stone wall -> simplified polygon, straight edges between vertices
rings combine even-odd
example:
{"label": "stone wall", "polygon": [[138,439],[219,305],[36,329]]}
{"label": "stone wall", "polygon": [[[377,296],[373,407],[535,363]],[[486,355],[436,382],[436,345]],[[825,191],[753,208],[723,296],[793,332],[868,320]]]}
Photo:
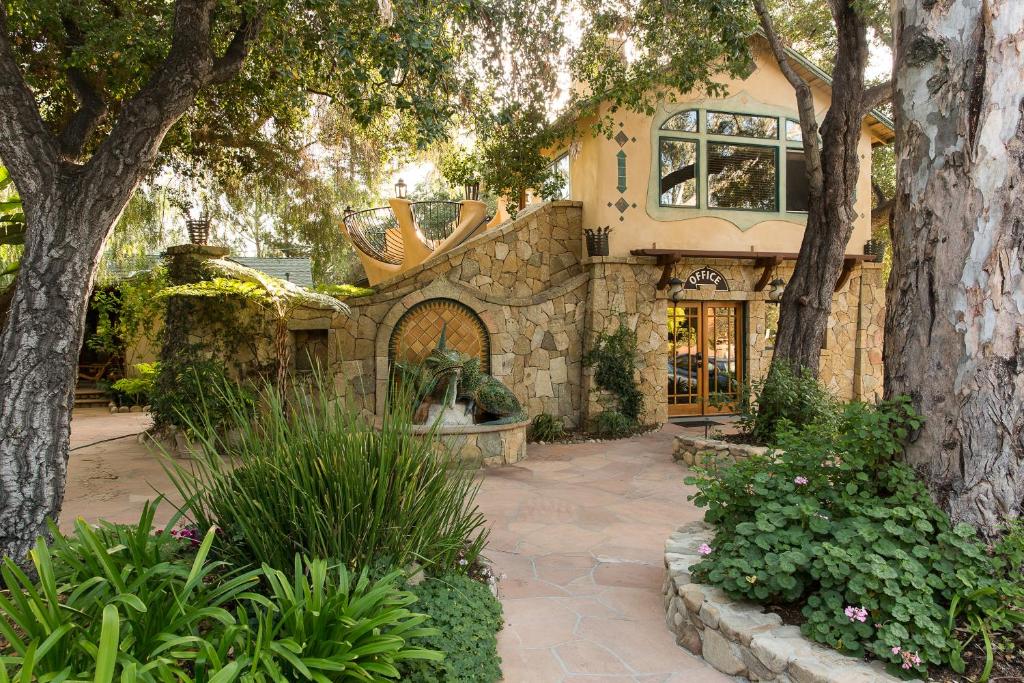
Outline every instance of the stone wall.
{"label": "stone wall", "polygon": [[[469,425],[441,427],[436,430],[437,440],[437,447],[457,458],[468,465],[491,467],[518,463],[526,457],[528,421],[507,424],[493,425]],[[416,426],[413,433],[423,434],[431,430],[432,426]]]}
{"label": "stone wall", "polygon": [[896,683],[899,679],[888,674],[880,662],[867,663],[816,644],[803,637],[798,626],[785,626],[777,614],[765,612],[761,606],[733,600],[718,588],[696,583],[691,580],[690,567],[699,561],[698,547],[703,543],[712,543],[713,531],[701,521],[681,526],[665,543],[665,564],[668,573],[663,588],[667,627],[675,634],[677,644],[694,654],[702,657],[711,665],[723,673],[751,681],[775,681],[779,683]]}
{"label": "stone wall", "polygon": [[383,412],[390,369],[388,354],[391,333],[401,316],[419,302],[432,298],[453,298],[476,311],[491,337],[491,373],[509,387],[532,416],[544,412],[562,417],[567,427],[576,427],[581,413],[582,355],[589,276],[582,264],[582,217],[579,203],[563,201],[534,206],[520,216],[381,285],[375,295],[350,301],[351,314],[335,319],[331,349],[332,366],[338,387],[357,397],[365,411]]}
{"label": "stone wall", "polygon": [[718,466],[724,466],[745,460],[753,455],[763,455],[771,449],[764,447],[742,444],[736,444],[720,440],[699,438],[683,434],[675,436],[673,450],[673,459],[677,462],[681,462],[688,466],[711,464]]}

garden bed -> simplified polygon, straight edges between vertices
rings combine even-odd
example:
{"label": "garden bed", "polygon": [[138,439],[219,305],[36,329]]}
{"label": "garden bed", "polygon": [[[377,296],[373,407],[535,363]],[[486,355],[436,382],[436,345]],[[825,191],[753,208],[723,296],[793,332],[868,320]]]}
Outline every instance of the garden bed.
{"label": "garden bed", "polygon": [[691,581],[690,567],[699,561],[698,547],[713,540],[713,532],[704,522],[695,522],[681,527],[668,538],[665,548],[665,565],[668,573],[663,589],[667,624],[681,647],[702,658],[719,671],[753,681],[777,681],[782,683],[895,683],[900,680],[885,672],[882,662],[871,663],[845,656],[802,637],[798,626],[784,625],[781,617],[754,604],[730,599],[721,589]]}

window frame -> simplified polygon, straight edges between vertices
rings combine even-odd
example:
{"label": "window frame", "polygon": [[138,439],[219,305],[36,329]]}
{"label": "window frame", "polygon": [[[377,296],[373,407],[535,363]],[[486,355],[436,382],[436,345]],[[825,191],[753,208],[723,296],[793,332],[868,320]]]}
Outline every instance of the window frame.
{"label": "window frame", "polygon": [[[661,106],[651,121],[651,157],[647,204],[649,215],[657,221],[677,221],[700,217],[719,218],[730,222],[743,231],[765,221],[775,220],[806,225],[808,211],[788,210],[785,189],[787,184],[786,151],[802,149],[802,142],[787,140],[785,134],[787,121],[798,121],[795,111],[736,97],[723,100],[706,100],[672,103]],[[707,163],[709,143],[766,147],[775,149],[775,210],[710,207],[710,186]],[[685,206],[663,203],[661,195],[661,141],[673,139],[697,143],[696,206]],[[777,121],[775,138],[760,138],[737,135],[723,135],[708,132],[707,121],[709,112],[718,114],[765,117]],[[698,132],[666,130],[661,127],[674,117],[688,111],[696,111]]]}
{"label": "window frame", "polygon": [[[775,158],[774,198],[776,207],[772,210],[752,208],[726,207],[711,206],[710,201],[711,182],[709,177],[706,181],[707,188],[706,195],[707,209],[711,211],[738,211],[771,214],[778,214],[781,210],[782,199],[780,191],[781,170],[780,165],[780,153],[778,145],[749,143],[745,141],[739,143],[718,139],[707,139],[705,143],[705,149],[708,144],[729,145],[736,147],[759,147],[772,150]],[[736,136],[713,136],[717,137],[727,137],[732,138]]]}
{"label": "window frame", "polygon": [[[787,154],[791,151],[797,151],[804,155],[804,164],[806,169],[806,153],[801,143],[797,144],[791,142],[781,149]],[[809,213],[809,206],[807,210],[789,209],[788,200],[784,203],[786,203],[785,213],[801,216],[807,216]],[[788,187],[785,191],[780,191],[780,199],[787,199]],[[788,158],[786,161],[787,167],[786,171],[788,184]]]}
{"label": "window frame", "polygon": [[[696,133],[685,133],[678,131],[679,135],[659,135],[657,140],[658,194],[658,207],[677,209],[701,209],[702,189],[701,177],[704,172],[701,162],[701,142],[700,138],[684,137],[698,134]],[[694,203],[690,205],[670,204],[662,202],[662,198],[665,193],[661,192],[661,153],[662,143],[672,141],[692,143],[694,147],[695,157],[694,164],[695,168],[694,177]]]}

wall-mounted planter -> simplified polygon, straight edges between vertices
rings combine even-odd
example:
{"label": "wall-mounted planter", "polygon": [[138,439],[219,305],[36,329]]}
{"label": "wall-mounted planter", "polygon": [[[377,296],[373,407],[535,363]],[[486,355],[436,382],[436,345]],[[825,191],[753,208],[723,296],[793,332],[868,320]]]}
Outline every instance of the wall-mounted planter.
{"label": "wall-mounted planter", "polygon": [[606,226],[593,229],[584,229],[588,255],[592,257],[600,257],[609,255],[609,235],[611,231],[610,227]]}

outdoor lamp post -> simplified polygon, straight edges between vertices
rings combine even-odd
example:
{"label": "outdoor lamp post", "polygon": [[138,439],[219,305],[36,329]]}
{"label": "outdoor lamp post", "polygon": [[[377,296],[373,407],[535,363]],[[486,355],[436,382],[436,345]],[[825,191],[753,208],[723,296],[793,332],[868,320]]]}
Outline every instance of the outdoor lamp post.
{"label": "outdoor lamp post", "polygon": [[682,296],[684,283],[680,278],[674,277],[669,280],[669,293],[670,297],[673,302],[678,302]]}
{"label": "outdoor lamp post", "polygon": [[786,284],[784,280],[780,278],[777,278],[769,283],[768,300],[773,303],[779,303],[782,299]]}
{"label": "outdoor lamp post", "polygon": [[396,197],[400,199],[405,199],[406,197],[407,185],[401,177],[395,185]]}

